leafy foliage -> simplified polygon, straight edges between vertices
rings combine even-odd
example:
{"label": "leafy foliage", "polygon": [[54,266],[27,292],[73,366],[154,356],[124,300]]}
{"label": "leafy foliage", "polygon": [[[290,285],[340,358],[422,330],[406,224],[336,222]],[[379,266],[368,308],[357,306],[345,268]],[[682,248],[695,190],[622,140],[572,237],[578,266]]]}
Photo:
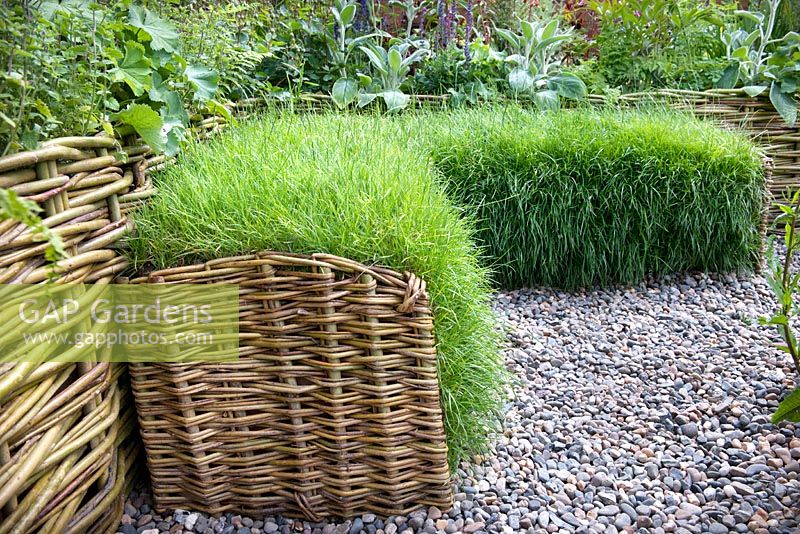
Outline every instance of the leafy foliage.
{"label": "leafy foliage", "polygon": [[[768,243],[767,260],[767,279],[779,306],[771,317],[760,316],[761,324],[774,326],[784,343],[777,348],[787,353],[791,358],[796,372],[800,375],[800,351],[793,323],[800,312],[800,302],[794,299],[800,289],[800,274],[792,266],[800,246],[800,237],[797,232],[797,227],[800,220],[800,191],[796,191],[788,204],[778,204],[782,213],[775,222],[776,226],[784,226],[784,242],[786,249],[782,262],[776,253],[775,236],[770,236]],[[800,387],[798,387],[782,401],[771,419],[775,423],[785,420],[796,422],[800,421]]]}
{"label": "leafy foliage", "polygon": [[730,65],[726,68],[718,82],[718,87],[731,88],[741,84],[748,95],[753,96],[767,93],[772,104],[788,125],[793,126],[797,120],[798,102],[795,98],[800,82],[800,34],[791,31],[781,38],[772,38],[779,11],[781,0],[769,0],[769,10],[767,16],[760,12],[736,11],[736,15],[754,27],[751,32],[738,26],[722,34],[722,39],[726,46]]}
{"label": "leafy foliage", "polygon": [[490,96],[495,92],[499,83],[504,77],[503,55],[499,53],[488,45],[478,42],[473,42],[471,46],[471,60],[467,62],[461,50],[454,47],[439,51],[427,61],[423,61],[417,69],[413,81],[413,88],[415,93],[436,95],[445,94],[479,94],[479,96]]}
{"label": "leafy foliage", "polygon": [[[188,124],[187,108],[203,109],[217,93],[217,75],[215,71],[189,62],[181,55],[179,34],[175,26],[155,13],[134,3],[116,2],[107,6],[83,0],[74,0],[61,3],[49,0],[34,7],[27,2],[12,7],[3,21],[3,32],[10,37],[0,45],[0,61],[6,68],[0,104],[0,139],[4,151],[34,148],[38,141],[48,136],[86,134],[102,128],[110,131],[112,123],[125,125],[154,142],[153,149],[175,152]],[[162,135],[153,134],[155,115]],[[151,113],[143,113],[142,106],[150,108]]]}
{"label": "leafy foliage", "polygon": [[530,95],[539,106],[546,109],[556,109],[559,105],[559,96],[571,99],[579,99],[586,96],[586,86],[582,80],[570,72],[560,72],[561,61],[557,58],[561,44],[570,39],[571,31],[560,31],[558,19],[532,21],[520,20],[520,34],[507,30],[497,28],[496,33],[506,41],[509,51],[505,61],[513,66],[508,75],[508,83],[514,93]]}
{"label": "leafy foliage", "polygon": [[24,198],[19,197],[13,190],[0,188],[0,222],[9,219],[20,222],[27,226],[35,239],[49,242],[45,252],[45,259],[50,262],[55,262],[67,256],[63,242],[60,236],[45,225],[38,214],[42,210],[38,205]]}
{"label": "leafy foliage", "polygon": [[628,91],[637,91],[652,88],[681,88],[698,90],[709,89],[725,65],[724,50],[718,42],[717,34],[724,21],[725,10],[716,3],[704,3],[691,0],[595,0],[591,5],[599,20],[599,34],[588,44],[597,56],[597,67],[608,85]]}
{"label": "leafy foliage", "polygon": [[366,86],[365,95],[361,98],[360,105],[364,105],[379,95],[384,100],[386,108],[390,113],[407,107],[410,97],[404,93],[401,87],[407,80],[411,67],[429,54],[427,41],[422,40],[414,42],[408,41],[390,40],[388,48],[384,48],[371,41],[365,46],[360,47],[363,52],[369,59],[376,77],[375,83],[370,78],[361,78]]}

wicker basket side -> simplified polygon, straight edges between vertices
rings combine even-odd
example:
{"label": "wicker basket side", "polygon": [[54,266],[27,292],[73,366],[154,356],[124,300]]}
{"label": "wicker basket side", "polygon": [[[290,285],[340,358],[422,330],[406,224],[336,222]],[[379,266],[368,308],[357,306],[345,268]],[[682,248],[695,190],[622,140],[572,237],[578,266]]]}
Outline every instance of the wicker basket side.
{"label": "wicker basket side", "polygon": [[[61,236],[70,256],[55,267],[65,281],[91,282],[119,271],[125,267],[125,261],[109,248],[127,232],[129,224],[118,198],[130,189],[135,178],[132,169],[124,170],[117,154],[113,152],[114,140],[103,137],[60,138],[47,142],[41,148],[0,158],[0,187],[7,188],[40,205],[43,211],[43,223]],[[38,283],[48,278],[49,272],[45,265],[45,244],[37,241],[31,230],[24,225],[10,219],[0,222],[0,283]]]}
{"label": "wicker basket side", "polygon": [[159,364],[131,364],[132,383],[157,508],[192,508],[209,512],[276,513],[313,519],[369,512],[385,514],[405,513],[423,504],[450,508],[452,497],[438,385],[433,321],[423,282],[409,273],[402,274],[327,255],[304,256],[267,252],[211,261],[204,264],[154,272],[130,283],[238,284],[240,288],[240,332],[239,361],[227,363]]}
{"label": "wicker basket side", "polygon": [[[125,376],[126,370],[123,365],[107,363],[103,352],[86,347],[80,350],[84,361],[80,363],[55,361],[63,349],[55,344],[41,343],[26,349],[1,341],[0,349],[6,357],[13,356],[12,350],[25,350],[28,357],[23,361],[0,362],[0,533],[62,532],[76,534],[107,532],[115,527],[122,513],[122,493],[132,483],[138,443],[130,440],[136,422]],[[16,316],[6,314],[4,326],[9,332],[19,330],[22,326],[13,322]],[[80,286],[69,289],[72,298],[79,298]],[[109,283],[111,276],[98,280],[99,284]],[[85,317],[83,326],[90,327],[89,319]],[[99,331],[96,324],[91,331]]]}

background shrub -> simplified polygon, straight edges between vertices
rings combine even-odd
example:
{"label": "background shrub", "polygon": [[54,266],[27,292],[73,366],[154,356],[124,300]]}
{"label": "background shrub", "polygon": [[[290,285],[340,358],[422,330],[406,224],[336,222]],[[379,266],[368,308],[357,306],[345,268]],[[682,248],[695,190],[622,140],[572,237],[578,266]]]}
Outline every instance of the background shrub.
{"label": "background shrub", "polygon": [[726,132],[682,114],[667,111],[575,110],[536,115],[514,107],[457,112],[433,125],[438,130],[431,152],[436,165],[449,181],[448,191],[457,202],[472,211],[479,222],[479,242],[497,265],[496,282],[506,288],[540,284],[570,288],[598,283],[636,283],[649,273],[660,274],[696,269],[725,272],[753,267],[761,243],[757,231],[763,200],[764,184],[760,154],[743,135]]}
{"label": "background shrub", "polygon": [[464,454],[483,449],[488,432],[497,424],[505,373],[498,349],[499,335],[489,303],[486,271],[479,266],[470,225],[447,199],[437,174],[414,138],[413,123],[378,116],[295,115],[270,115],[230,131],[209,143],[189,148],[177,164],[161,175],[158,198],[136,216],[138,233],[130,242],[134,264],[152,263],[157,268],[264,249],[305,253],[326,252],[365,262],[412,270],[427,281],[435,318],[443,406],[452,466]]}

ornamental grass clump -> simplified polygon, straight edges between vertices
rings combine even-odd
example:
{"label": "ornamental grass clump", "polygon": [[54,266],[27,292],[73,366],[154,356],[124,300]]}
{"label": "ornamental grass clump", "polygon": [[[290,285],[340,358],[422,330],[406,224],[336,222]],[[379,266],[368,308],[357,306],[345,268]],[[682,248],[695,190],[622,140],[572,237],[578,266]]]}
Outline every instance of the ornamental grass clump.
{"label": "ornamental grass clump", "polygon": [[638,283],[648,274],[659,275],[695,269],[722,272],[752,269],[758,260],[761,243],[759,232],[765,187],[762,156],[743,135],[722,130],[684,114],[658,109],[632,111],[579,109],[538,115],[512,106],[461,112],[433,123],[431,157],[448,182],[448,194],[478,220],[478,241],[495,264],[495,282],[505,289],[539,284],[568,288],[611,283]]}
{"label": "ornamental grass clump", "polygon": [[487,272],[479,263],[472,237],[472,224],[448,201],[436,172],[416,142],[412,123],[372,116],[357,116],[268,114],[258,120],[244,124],[207,143],[191,147],[180,157],[179,164],[159,175],[159,196],[136,216],[137,234],[130,239],[130,255],[135,265],[163,268],[266,249],[307,254],[325,252],[365,263],[412,271],[427,282],[435,323],[441,397],[452,467],[466,454],[481,451],[490,432],[497,426],[506,376],[499,350],[499,335],[489,303]]}

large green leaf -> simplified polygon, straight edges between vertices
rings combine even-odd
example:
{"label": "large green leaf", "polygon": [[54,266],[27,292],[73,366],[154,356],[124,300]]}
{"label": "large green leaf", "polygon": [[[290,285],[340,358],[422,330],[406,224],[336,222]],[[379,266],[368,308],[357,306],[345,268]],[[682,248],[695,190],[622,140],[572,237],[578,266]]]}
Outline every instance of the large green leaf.
{"label": "large green leaf", "polygon": [[766,86],[746,86],[742,88],[747,95],[751,97],[755,97],[761,94],[768,89]]}
{"label": "large green leaf", "polygon": [[794,391],[781,401],[776,411],[772,417],[772,422],[775,423],[785,420],[796,422],[800,421],[800,386],[794,390]]}
{"label": "large green leaf", "polygon": [[558,95],[554,90],[545,90],[534,93],[534,101],[539,109],[557,111],[560,107],[560,103]]}
{"label": "large green leaf", "polygon": [[180,42],[179,35],[176,29],[171,23],[149,10],[138,6],[131,6],[129,10],[128,22],[133,27],[143,31],[150,37],[150,45],[153,50],[163,50],[169,52],[178,52]]}
{"label": "large green leaf", "polygon": [[364,108],[371,103],[379,96],[375,93],[369,93],[361,92],[358,96],[358,102],[357,106],[360,108]]}
{"label": "large green leaf", "polygon": [[764,16],[762,13],[746,11],[747,10],[735,10],[734,13],[739,16],[752,22],[758,25],[763,24],[764,20]]}
{"label": "large green leaf", "polygon": [[341,109],[346,107],[355,101],[358,95],[358,82],[343,77],[339,79],[334,83],[331,94],[333,100],[337,107]]}
{"label": "large green leaf", "polygon": [[176,125],[187,126],[189,122],[189,116],[182,102],[179,94],[175,92],[168,92],[164,101],[165,105],[161,110],[161,116],[164,124],[171,125]]}
{"label": "large green leaf", "polygon": [[408,105],[410,98],[409,96],[399,91],[385,91],[380,94],[387,106],[387,110],[390,112],[395,112],[404,108]]}
{"label": "large green leaf", "polygon": [[513,50],[519,50],[521,47],[521,36],[518,35],[508,30],[497,28],[495,31],[497,35],[498,35],[505,40],[510,44]]}
{"label": "large green leaf", "polygon": [[512,89],[516,92],[523,92],[528,90],[533,86],[534,80],[533,76],[525,69],[518,67],[511,71],[508,77],[509,83]]}
{"label": "large green leaf", "polygon": [[372,63],[375,68],[384,75],[388,74],[388,71],[386,67],[386,63],[376,51],[368,47],[364,46],[360,46],[359,49],[366,54]]}
{"label": "large green leaf", "polygon": [[196,89],[194,97],[196,100],[205,101],[211,99],[217,91],[219,78],[217,71],[200,65],[189,65],[184,72],[190,82]]}
{"label": "large green leaf", "polygon": [[798,109],[798,105],[797,103],[791,94],[783,92],[778,82],[773,82],[771,86],[769,96],[772,103],[775,108],[787,124],[792,127],[796,124]]}
{"label": "large green leaf", "polygon": [[562,73],[564,74],[554,76],[548,79],[547,85],[549,89],[556,91],[560,96],[571,99],[580,99],[585,97],[587,93],[587,89],[585,83],[579,78],[573,74],[569,73]]}
{"label": "large green leaf", "polygon": [[151,78],[152,72],[150,60],[145,55],[145,49],[141,44],[131,41],[124,43],[125,55],[121,63],[116,67],[111,70],[112,81],[121,82],[127,84],[135,96],[141,96],[145,90],[149,89],[151,85]]}
{"label": "large green leaf", "polygon": [[716,83],[717,88],[729,89],[735,87],[738,81],[739,77],[739,65],[738,64],[734,65],[730,65],[724,70],[722,75]]}
{"label": "large green leaf", "polygon": [[188,115],[178,94],[173,92],[167,96],[166,105],[161,108],[160,114],[163,125],[162,130],[167,139],[164,148],[164,153],[168,156],[173,156],[177,154],[184,139],[189,119]]}
{"label": "large green leaf", "polygon": [[156,71],[152,72],[151,86],[148,92],[149,99],[155,102],[167,102],[168,95],[173,92],[170,88],[164,81],[161,75]]}
{"label": "large green leaf", "polygon": [[127,108],[118,114],[119,120],[124,124],[130,125],[153,150],[157,152],[163,152],[166,147],[167,138],[163,129],[164,125],[162,120],[158,113],[148,106],[141,104],[129,104]]}

